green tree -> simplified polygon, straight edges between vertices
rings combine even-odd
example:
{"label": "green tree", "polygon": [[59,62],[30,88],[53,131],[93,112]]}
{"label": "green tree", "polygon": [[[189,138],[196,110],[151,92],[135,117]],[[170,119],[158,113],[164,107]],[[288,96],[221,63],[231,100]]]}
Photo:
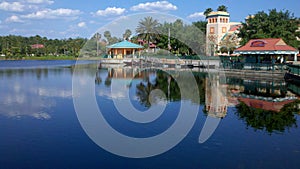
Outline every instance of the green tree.
{"label": "green tree", "polygon": [[105,31],[104,34],[103,34],[109,44],[110,44],[111,38],[112,38],[111,35],[110,31]]}
{"label": "green tree", "polygon": [[211,8],[207,8],[204,12],[203,14],[207,17],[209,13],[213,12],[213,9]]}
{"label": "green tree", "polygon": [[222,5],[218,7],[217,10],[217,11],[221,11],[228,12],[228,8],[226,6]]}
{"label": "green tree", "polygon": [[[158,20],[151,18],[153,17],[148,16],[141,20],[140,20],[138,25],[136,29],[136,31],[139,35],[139,36],[145,40],[150,44],[150,40],[154,40],[155,36],[156,38],[158,34],[159,33],[158,28],[160,24],[159,24]],[[148,46],[149,49],[149,45]]]}
{"label": "green tree", "polygon": [[297,31],[299,23],[299,19],[295,18],[293,14],[291,14],[288,10],[282,11],[277,12],[276,8],[271,10],[270,9],[268,14],[263,11],[261,11],[247,18],[243,24],[242,22],[242,27],[237,35],[242,39],[241,44],[242,45],[246,44],[250,39],[261,38],[281,38],[289,45],[294,47],[298,47],[300,41],[297,41],[297,37],[300,37],[300,32]]}
{"label": "green tree", "polygon": [[129,39],[129,38],[132,34],[131,30],[130,29],[126,29],[124,35],[123,33],[123,38],[127,40]]}
{"label": "green tree", "polygon": [[207,21],[196,21],[198,22],[193,22],[193,25],[197,27],[199,29],[205,34],[206,34],[207,25]]}

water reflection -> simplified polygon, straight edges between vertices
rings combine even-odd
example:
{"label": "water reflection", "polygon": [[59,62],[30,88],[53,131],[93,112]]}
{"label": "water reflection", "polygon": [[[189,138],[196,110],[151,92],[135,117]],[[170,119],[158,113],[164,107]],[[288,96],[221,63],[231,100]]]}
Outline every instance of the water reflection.
{"label": "water reflection", "polygon": [[225,117],[227,112],[228,102],[226,94],[227,90],[227,85],[223,83],[221,83],[221,78],[226,78],[224,77],[223,77],[218,74],[209,74],[210,77],[205,79],[206,84],[205,87],[206,87],[205,91],[205,113],[206,113],[211,117],[219,118],[223,118]]}
{"label": "water reflection", "polygon": [[[182,96],[175,79],[179,78],[184,81],[187,89],[190,85],[183,73],[175,70],[162,71],[157,70],[121,69],[97,69],[93,67],[87,69],[83,68],[79,77],[89,77],[90,81],[80,79],[79,83],[95,83],[95,90],[98,102],[105,118],[116,130],[131,137],[144,138],[158,135],[168,129],[177,118],[181,100],[186,100],[193,105],[201,105],[194,126],[178,146],[163,154],[152,158],[142,159],[131,159],[115,156],[103,150],[90,140],[79,124],[73,105],[72,94],[72,66],[62,67],[53,66],[45,68],[0,68],[0,75],[0,136],[1,140],[0,163],[3,168],[41,168],[45,166],[52,168],[95,168],[121,168],[125,166],[132,168],[219,168],[225,167],[230,168],[257,168],[258,164],[260,168],[299,168],[300,136],[299,127],[299,102],[295,94],[300,91],[297,85],[276,81],[254,81],[237,77],[228,77],[224,79],[216,74],[209,76],[204,72],[193,72],[199,93],[200,102],[189,96]],[[124,99],[123,88],[130,92],[130,100],[137,109],[146,111],[159,102],[149,102],[147,96],[150,91],[160,89],[166,97],[166,111],[157,120],[150,123],[139,124],[126,120],[115,108],[112,99]],[[222,121],[210,139],[203,144],[199,144],[198,140],[200,131],[206,118],[212,118]],[[110,92],[115,81],[125,85],[118,92]],[[118,143],[117,139],[109,141]],[[169,71],[175,76],[170,77]]]}
{"label": "water reflection", "polygon": [[254,108],[249,106],[242,102],[237,106],[238,112],[236,113],[240,119],[241,119],[246,123],[247,127],[249,126],[255,129],[256,130],[262,130],[267,132],[270,134],[273,132],[284,132],[284,131],[293,127],[297,127],[295,113],[299,112],[300,108],[299,110],[298,104],[300,104],[299,100],[292,102],[285,105],[284,105],[282,109],[280,109],[280,112],[270,111],[272,110],[266,110],[258,108]]}
{"label": "water reflection", "polygon": [[[258,130],[263,130],[271,133],[274,131],[284,132],[286,128],[295,127],[296,122],[295,111],[299,112],[299,110],[292,107],[298,104],[298,97],[287,87],[289,86],[286,82],[275,80],[271,81],[261,80],[254,80],[237,77],[224,77],[217,73],[208,74],[204,72],[194,72],[194,76],[198,86],[200,102],[195,104],[204,105],[203,113],[213,118],[225,118],[229,107],[236,107],[237,109],[236,115],[242,120],[246,122],[246,125]],[[175,78],[185,79],[181,72],[173,70],[164,71],[160,70],[153,70],[149,69],[145,70],[126,68],[109,68],[106,73],[103,74],[103,69],[96,73],[95,83],[100,84],[104,78],[105,80],[105,85],[109,87],[112,80],[122,79],[127,81],[126,87],[134,91],[135,98],[139,101],[140,105],[147,107],[151,107],[150,96],[151,91],[158,89],[162,91],[169,102],[175,102],[181,100],[189,100],[193,102],[193,98],[181,98],[180,89],[173,77],[168,74],[168,71],[175,71]],[[117,98],[123,96],[119,95],[113,97]],[[189,83],[186,83],[186,87],[188,88]],[[102,71],[102,76],[100,76],[100,71]]]}
{"label": "water reflection", "polygon": [[[71,72],[70,69],[64,69],[58,68],[54,69],[42,68],[27,68],[25,69],[0,69],[0,84],[1,86],[0,91],[1,95],[0,100],[0,114],[10,118],[14,118],[31,117],[37,119],[43,119],[47,120],[52,118],[51,109],[56,106],[57,98],[68,99],[72,99],[72,93],[71,89],[68,84],[70,83],[66,77],[70,76]],[[64,72],[66,74],[64,77]]]}
{"label": "water reflection", "polygon": [[232,78],[227,78],[227,84],[229,84],[229,88],[231,95],[239,100],[239,104],[237,104],[237,110],[236,115],[242,120],[246,123],[247,127],[251,127],[257,130],[267,131],[270,135],[273,132],[283,132],[287,129],[293,127],[297,127],[295,113],[299,112],[299,103],[300,103],[295,94],[288,90],[288,86],[285,81],[272,80],[274,81],[259,80],[255,80]]}

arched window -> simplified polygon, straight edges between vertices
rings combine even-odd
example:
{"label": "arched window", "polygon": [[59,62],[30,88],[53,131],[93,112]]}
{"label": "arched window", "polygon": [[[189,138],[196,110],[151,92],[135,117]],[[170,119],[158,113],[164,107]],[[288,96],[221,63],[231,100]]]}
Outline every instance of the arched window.
{"label": "arched window", "polygon": [[266,41],[262,40],[254,40],[256,41],[252,41],[250,45],[250,47],[264,47],[266,43]]}

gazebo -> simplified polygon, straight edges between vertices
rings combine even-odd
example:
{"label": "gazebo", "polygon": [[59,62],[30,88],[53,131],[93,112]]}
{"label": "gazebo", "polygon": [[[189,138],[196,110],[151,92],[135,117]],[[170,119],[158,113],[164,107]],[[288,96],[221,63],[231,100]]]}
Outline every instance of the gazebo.
{"label": "gazebo", "polygon": [[239,48],[234,51],[234,54],[239,54],[245,56],[246,60],[246,62],[255,63],[268,63],[273,64],[276,62],[282,63],[286,61],[297,61],[297,55],[299,51],[293,47],[292,47],[288,45],[280,38],[268,38],[264,39],[253,39],[247,42],[247,44]]}
{"label": "gazebo", "polygon": [[139,57],[141,52],[141,51],[144,47],[130,42],[126,40],[124,40],[124,41],[107,46],[107,51],[110,59],[111,58],[119,59],[128,58],[135,58],[136,56],[136,54],[137,52]]}

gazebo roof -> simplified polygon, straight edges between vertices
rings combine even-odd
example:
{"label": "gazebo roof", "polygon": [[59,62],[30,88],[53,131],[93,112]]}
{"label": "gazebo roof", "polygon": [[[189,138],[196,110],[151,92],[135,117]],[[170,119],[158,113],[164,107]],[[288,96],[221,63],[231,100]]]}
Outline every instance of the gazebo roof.
{"label": "gazebo roof", "polygon": [[111,46],[107,46],[107,48],[113,48],[111,49],[115,48],[124,49],[124,48],[131,49],[137,49],[144,48],[144,47],[130,42],[126,40],[124,40],[124,41],[110,45]]}
{"label": "gazebo roof", "polygon": [[288,45],[280,38],[267,38],[265,39],[253,39],[247,42],[247,44],[235,50],[234,53],[239,54],[296,54],[298,53],[297,49],[294,48]]}

